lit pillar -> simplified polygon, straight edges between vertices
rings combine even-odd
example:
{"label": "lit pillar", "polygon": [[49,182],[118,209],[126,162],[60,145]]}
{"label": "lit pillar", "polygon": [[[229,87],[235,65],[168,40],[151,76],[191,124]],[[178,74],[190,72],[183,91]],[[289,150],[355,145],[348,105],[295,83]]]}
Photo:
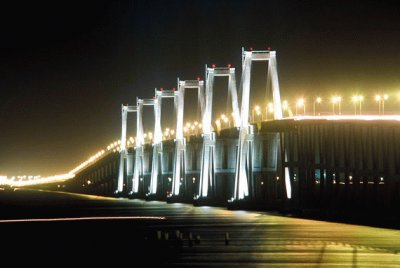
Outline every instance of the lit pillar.
{"label": "lit pillar", "polygon": [[236,165],[235,186],[233,200],[238,200],[243,199],[249,195],[249,186],[252,179],[252,159],[253,147],[253,128],[249,126],[248,118],[249,112],[250,90],[251,69],[252,61],[269,61],[267,76],[267,79],[271,84],[273,98],[274,112],[274,119],[282,119],[282,111],[276,60],[276,52],[267,50],[265,51],[246,51],[242,50],[242,84],[243,88],[242,95],[241,118],[241,125],[239,135],[238,149]]}

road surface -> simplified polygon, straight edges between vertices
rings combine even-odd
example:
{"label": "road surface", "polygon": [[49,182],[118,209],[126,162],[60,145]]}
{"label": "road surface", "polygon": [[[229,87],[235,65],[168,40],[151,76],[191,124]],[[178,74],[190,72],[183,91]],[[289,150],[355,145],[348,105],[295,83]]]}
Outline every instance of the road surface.
{"label": "road surface", "polygon": [[15,262],[41,262],[49,259],[50,255],[66,262],[74,263],[79,262],[99,263],[112,260],[119,263],[144,261],[153,266],[216,267],[248,266],[273,267],[338,267],[400,267],[400,230],[387,229],[286,217],[262,212],[231,211],[224,208],[200,207],[185,204],[111,198],[67,193],[17,189],[16,191],[0,191],[0,227],[2,231],[1,244],[2,256],[30,256],[30,258],[14,258]]}

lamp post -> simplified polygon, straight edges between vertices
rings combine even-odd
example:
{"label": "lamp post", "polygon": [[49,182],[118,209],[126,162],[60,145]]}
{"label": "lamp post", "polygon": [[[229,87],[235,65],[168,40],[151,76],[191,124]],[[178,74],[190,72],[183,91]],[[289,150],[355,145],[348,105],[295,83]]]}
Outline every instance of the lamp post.
{"label": "lamp post", "polygon": [[352,101],[354,104],[354,113],[356,116],[357,112],[357,105],[359,105],[359,113],[361,116],[362,110],[362,102],[364,98],[363,96],[359,95],[355,95],[352,97]]}
{"label": "lamp post", "polygon": [[229,129],[230,127],[230,121],[228,117],[224,114],[221,114],[220,119],[221,121],[228,125]]}
{"label": "lamp post", "polygon": [[378,105],[378,113],[380,116],[381,112],[381,99],[382,99],[381,95],[376,95],[375,97],[375,101],[377,101]]}
{"label": "lamp post", "polygon": [[313,114],[315,117],[316,113],[316,104],[320,104],[322,102],[322,98],[320,97],[318,97],[314,100],[313,105]]}
{"label": "lamp post", "polygon": [[220,119],[217,119],[215,122],[218,133],[221,129],[221,123]]}
{"label": "lamp post", "polygon": [[256,105],[255,106],[252,110],[252,122],[256,121],[255,120],[255,116],[254,114],[256,111],[257,115],[260,115],[261,111],[260,113],[260,106]]}
{"label": "lamp post", "polygon": [[339,111],[338,113],[340,116],[341,112],[341,97],[339,96],[333,96],[332,99],[332,103],[333,115],[335,115],[335,104],[338,104],[338,109]]}
{"label": "lamp post", "polygon": [[378,103],[378,111],[379,115],[384,115],[384,103],[386,99],[387,101],[389,96],[386,94],[382,94],[384,95],[376,95],[375,97],[375,101],[379,102]]}
{"label": "lamp post", "polygon": [[268,103],[266,111],[266,121],[268,118],[268,113],[272,113],[270,114],[274,113],[274,108],[272,103],[270,103],[272,102]]}
{"label": "lamp post", "polygon": [[285,99],[282,103],[282,107],[283,111],[288,111],[289,108],[288,103]]}
{"label": "lamp post", "polygon": [[388,100],[388,95],[386,94],[384,94],[382,100],[382,115],[384,115],[385,111],[385,101]]}
{"label": "lamp post", "polygon": [[303,115],[305,115],[305,102],[304,98],[301,98],[297,100],[296,104],[296,117],[298,114],[298,108],[297,110],[298,106],[299,108],[303,107]]}
{"label": "lamp post", "polygon": [[354,115],[358,114],[357,113],[357,105],[359,97],[360,96],[356,95],[352,97],[352,101],[354,105]]}

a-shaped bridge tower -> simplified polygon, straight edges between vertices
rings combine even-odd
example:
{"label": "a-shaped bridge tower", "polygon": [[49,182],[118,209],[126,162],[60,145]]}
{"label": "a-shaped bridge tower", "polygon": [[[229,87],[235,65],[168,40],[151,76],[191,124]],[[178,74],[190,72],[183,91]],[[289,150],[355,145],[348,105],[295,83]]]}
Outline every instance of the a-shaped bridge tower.
{"label": "a-shaped bridge tower", "polygon": [[122,193],[124,188],[124,184],[128,185],[125,181],[125,160],[127,163],[127,170],[131,170],[132,168],[132,164],[129,160],[127,156],[128,155],[126,146],[127,140],[126,142],[127,132],[127,123],[128,113],[135,112],[137,112],[137,106],[134,106],[122,105],[121,111],[122,113],[122,124],[120,151],[120,156],[119,171],[117,184],[117,188],[115,192],[116,193]]}
{"label": "a-shaped bridge tower", "polygon": [[181,180],[185,184],[186,172],[186,165],[185,167],[186,159],[185,154],[186,146],[186,142],[183,134],[183,124],[184,106],[184,102],[185,90],[190,89],[196,89],[198,92],[198,105],[201,111],[201,116],[203,119],[204,107],[204,81],[200,80],[190,80],[180,81],[178,78],[178,92],[179,92],[177,104],[177,122],[176,135],[175,148],[174,163],[173,174],[172,189],[171,193],[169,197],[174,197],[179,196],[181,185]]}
{"label": "a-shaped bridge tower", "polygon": [[[137,98],[137,133],[136,137],[135,156],[135,163],[133,177],[132,191],[131,194],[139,194],[139,187],[140,181],[143,181],[144,171],[144,150],[143,146],[145,142],[144,138],[143,121],[143,106],[151,106],[156,107],[156,99],[141,99]],[[156,114],[156,111],[153,112]]]}
{"label": "a-shaped bridge tower", "polygon": [[281,105],[279,84],[277,71],[276,52],[267,50],[257,51],[246,51],[242,50],[242,90],[241,123],[239,135],[238,150],[236,165],[235,184],[233,200],[240,200],[249,197],[250,188],[253,189],[254,187],[252,180],[252,170],[253,138],[254,132],[253,128],[249,123],[249,113],[250,91],[251,67],[253,61],[264,61],[268,62],[267,81],[267,88],[271,86],[273,99],[274,119],[282,119],[282,109]]}
{"label": "a-shaped bridge tower", "polygon": [[[154,130],[152,164],[150,187],[148,195],[157,195],[157,187],[160,181],[162,172],[162,154],[163,150],[162,145],[162,131],[161,116],[162,98],[174,98],[174,108],[176,112],[179,106],[180,97],[179,99],[180,92],[175,90],[161,90],[155,89],[154,113],[155,117],[155,126]],[[178,133],[178,125],[177,123],[176,133]]]}
{"label": "a-shaped bridge tower", "polygon": [[228,77],[228,94],[230,95],[232,102],[232,113],[235,127],[240,127],[240,116],[238,102],[235,72],[235,68],[226,67],[220,68],[208,68],[206,65],[206,100],[205,109],[203,117],[203,141],[201,165],[199,189],[197,199],[202,198],[206,198],[209,194],[209,190],[212,190],[215,185],[215,148],[216,138],[212,126],[212,111],[213,101],[214,79],[217,77]]}

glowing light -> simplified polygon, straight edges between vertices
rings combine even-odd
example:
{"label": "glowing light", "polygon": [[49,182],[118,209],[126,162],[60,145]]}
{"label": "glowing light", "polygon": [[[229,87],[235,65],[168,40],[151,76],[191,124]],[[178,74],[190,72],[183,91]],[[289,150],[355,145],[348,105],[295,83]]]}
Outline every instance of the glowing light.
{"label": "glowing light", "polygon": [[322,98],[321,97],[317,97],[316,100],[316,101],[319,105],[322,101]]}
{"label": "glowing light", "polygon": [[[73,174],[67,173],[69,174],[64,174],[51,176],[47,177],[33,176],[32,179],[27,180],[23,180],[23,178],[17,181],[16,182],[15,177],[13,177],[9,179],[7,177],[3,176],[0,180],[1,184],[9,185],[13,187],[20,187],[33,185],[49,183],[61,182],[72,178],[76,176]],[[25,176],[20,176],[23,177],[27,177]]]}
{"label": "glowing light", "polygon": [[288,103],[285,99],[282,103],[282,109],[286,111],[287,109],[288,111],[288,106],[289,108]]}
{"label": "glowing light", "polygon": [[299,98],[301,99],[298,99],[296,103],[298,107],[303,107],[305,103],[305,102],[304,98]]}
{"label": "glowing light", "polygon": [[331,100],[333,104],[336,104],[341,102],[341,96],[333,96]]}
{"label": "glowing light", "polygon": [[268,103],[267,108],[268,108],[268,112],[273,113],[274,112],[274,108],[272,103]]}

